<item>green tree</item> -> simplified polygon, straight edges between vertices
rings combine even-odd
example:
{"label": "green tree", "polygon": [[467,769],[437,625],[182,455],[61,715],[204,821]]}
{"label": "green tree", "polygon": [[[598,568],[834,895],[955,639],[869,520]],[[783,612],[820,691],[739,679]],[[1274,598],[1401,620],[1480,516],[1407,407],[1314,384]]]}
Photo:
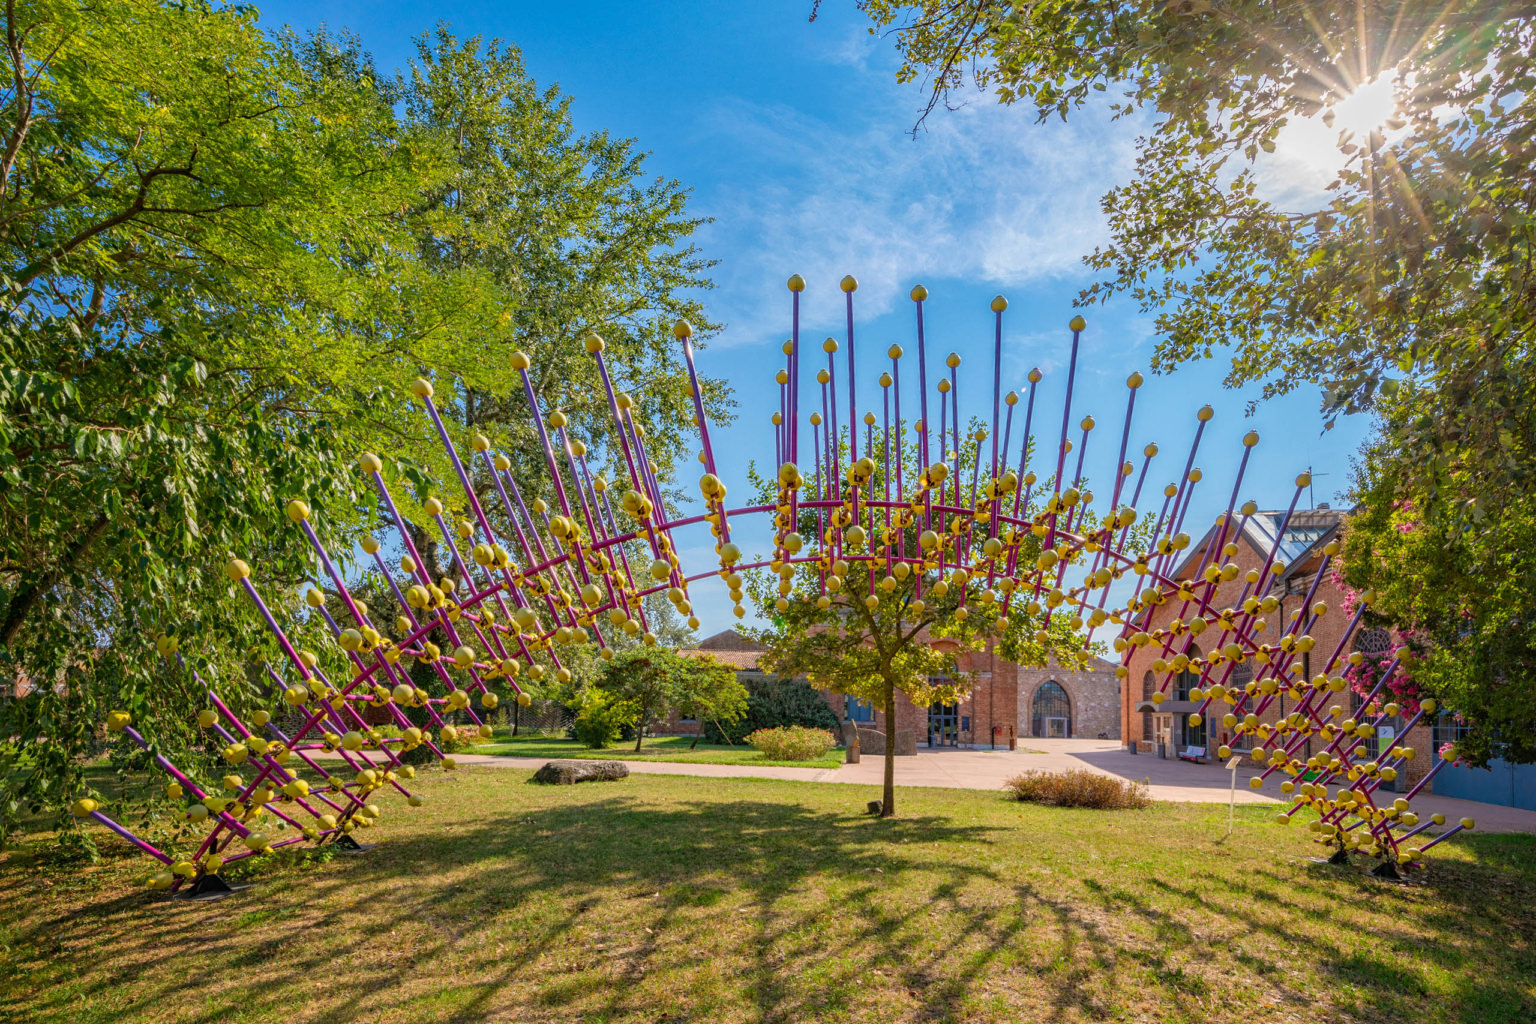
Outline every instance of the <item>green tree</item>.
{"label": "green tree", "polygon": [[[506,361],[515,350],[530,355],[532,390],[544,413],[560,408],[570,420],[567,434],[619,479],[625,474],[599,372],[581,342],[590,333],[599,333],[615,388],[645,394],[633,411],[662,480],[682,456],[687,432],[674,429],[693,415],[686,369],[670,327],[686,318],[704,340],[716,329],[700,303],[710,265],[687,240],[702,221],[686,212],[687,191],[676,180],[648,177],[635,142],[602,132],[578,134],[571,121],[570,98],[529,78],[519,49],[498,40],[462,39],[443,26],[416,41],[416,55],[397,90],[403,101],[403,129],[437,141],[448,155],[447,173],[430,185],[409,219],[421,261],[434,278],[474,280],[478,289],[465,297],[479,309],[469,351],[428,361],[460,446],[477,432],[513,454],[511,472],[525,495],[554,504],[555,496],[521,383]],[[711,419],[729,418],[730,390],[722,380],[706,377],[701,381]],[[444,481],[453,472],[430,437],[416,454]],[[435,558],[437,540],[428,525],[417,539],[425,557]],[[475,466],[475,484],[483,498],[494,498],[492,487]],[[451,488],[440,498],[456,511],[463,497]],[[499,501],[481,501],[499,522]]]}
{"label": "green tree", "polygon": [[1536,625],[1530,613],[1529,581],[1536,576],[1536,506],[1529,499],[1486,517],[1484,528],[1464,533],[1454,548],[1442,543],[1448,527],[1433,517],[1446,515],[1447,505],[1440,503],[1427,512],[1400,498],[1397,486],[1370,460],[1362,477],[1367,486],[1348,524],[1344,548],[1344,580],[1374,594],[1367,613],[1368,622],[1394,629],[1404,646],[1396,654],[1416,690],[1439,701],[1472,727],[1456,742],[1456,757],[1478,766],[1496,757],[1518,762],[1536,762],[1536,689],[1528,684],[1536,670]]}
{"label": "green tree", "polygon": [[[940,565],[936,533],[926,542],[915,521],[902,528],[886,528],[900,550],[923,556],[916,564],[860,554],[871,546],[874,532],[853,524],[844,535],[846,558],[821,557],[796,564],[773,563],[773,574],[756,571],[744,583],[759,612],[773,624],[757,636],[767,646],[764,667],[786,677],[804,676],[820,687],[870,702],[884,711],[887,729],[882,817],[895,815],[894,780],[896,697],[899,692],[921,707],[964,699],[974,679],[958,665],[961,654],[984,650],[991,641],[1004,657],[1021,664],[1044,665],[1053,653],[1064,663],[1086,657],[1077,622],[1056,614],[1047,628],[1041,603],[1022,596],[1013,602],[1014,578],[973,578],[967,569]],[[977,517],[965,520],[942,544],[979,553],[991,538],[992,525]],[[1020,566],[1034,564],[1042,554],[1042,540],[1032,532],[1008,530],[998,555],[1015,544]],[[985,432],[972,421],[958,452],[948,453],[958,466],[974,464]],[[798,534],[823,537],[822,512],[801,509]],[[748,474],[760,504],[776,502],[774,484],[751,469]],[[863,485],[872,494],[883,492],[885,468],[869,458]],[[852,524],[851,488],[845,488],[840,509]],[[907,481],[929,476],[913,462],[904,475]],[[1026,504],[1021,511],[1026,518],[1035,511]],[[1004,603],[1012,601],[1007,615],[1001,614]]]}
{"label": "green tree", "polygon": [[[1483,623],[1536,621],[1536,592],[1516,552],[1526,543],[1524,511],[1536,504],[1536,360],[1536,278],[1531,271],[1536,232],[1536,75],[1536,13],[1528,4],[1479,0],[1444,5],[1404,0],[1173,0],[1076,0],[1023,5],[993,0],[864,0],[876,29],[895,29],[903,80],[927,79],[932,112],[969,83],[1045,117],[1074,118],[1090,100],[1142,126],[1135,176],[1103,197],[1112,239],[1086,260],[1102,277],[1079,297],[1086,304],[1125,294],[1157,317],[1156,368],[1165,372],[1195,357],[1230,356],[1229,386],[1261,386],[1265,397],[1306,385],[1321,386],[1326,417],[1369,410],[1380,415],[1381,436],[1367,451],[1359,490],[1372,510],[1355,535],[1379,539],[1384,552],[1404,552],[1383,530],[1388,509],[1408,506],[1438,554],[1435,581],[1481,580],[1467,592],[1411,594],[1399,585],[1423,567],[1382,556],[1353,563],[1353,581],[1380,593],[1379,614],[1446,648],[1442,685],[1474,723],[1506,699],[1510,668],[1536,655],[1523,631],[1429,629],[1425,601],[1443,600]],[[1276,202],[1261,187],[1266,164],[1286,142],[1285,129],[1309,118],[1339,131],[1338,172],[1323,196]],[[1379,124],[1347,124],[1347,100],[1363,90],[1385,90],[1389,107]],[[1428,690],[1442,689],[1438,656],[1418,672]]]}
{"label": "green tree", "polygon": [[[47,0],[3,8],[7,91],[0,101],[0,587],[0,674],[29,693],[0,707],[0,839],[23,812],[67,805],[106,710],[132,711],[152,741],[174,755],[197,741],[186,715],[202,698],[192,678],[156,655],[157,638],[173,633],[188,661],[239,710],[265,697],[260,674],[247,672],[246,649],[266,634],[247,598],[221,574],[230,553],[246,558],[287,631],[329,658],[324,631],[295,604],[296,584],[313,573],[313,554],[282,512],[290,499],[307,500],[322,540],[338,555],[380,524],[375,495],[353,468],[359,450],[378,451],[390,482],[430,491],[427,471],[451,479],[407,382],[432,368],[454,429],[493,432],[523,480],[547,476],[531,433],[508,354],[520,346],[534,355],[537,401],[570,406],[571,430],[605,460],[606,409],[595,406],[592,360],[564,366],[566,342],[590,329],[608,333],[615,380],[652,398],[637,410],[664,480],[677,454],[667,439],[684,403],[676,353],[660,349],[660,323],[696,310],[674,293],[708,285],[684,239],[695,225],[674,182],[646,182],[631,143],[572,134],[564,98],[533,86],[506,48],[461,45],[442,34],[421,60],[451,59],[458,78],[499,82],[477,114],[494,126],[458,129],[433,106],[453,82],[382,77],[353,38],[262,34],[250,8],[159,2]],[[478,145],[518,174],[493,178],[467,154]],[[454,574],[433,545],[423,553],[434,576]]]}
{"label": "green tree", "polygon": [[684,701],[687,677],[701,670],[692,661],[667,648],[656,646],[639,646],[618,653],[604,664],[601,687],[626,704],[632,711],[631,723],[636,731],[636,752],[640,751],[646,729],[651,722],[666,715]]}
{"label": "green tree", "polygon": [[712,723],[722,734],[725,726],[738,722],[746,715],[749,699],[747,690],[732,667],[722,664],[711,655],[705,653],[685,659],[691,662],[682,676],[674,707],[683,717],[695,720],[700,724],[689,749],[695,748],[704,733],[705,723]]}

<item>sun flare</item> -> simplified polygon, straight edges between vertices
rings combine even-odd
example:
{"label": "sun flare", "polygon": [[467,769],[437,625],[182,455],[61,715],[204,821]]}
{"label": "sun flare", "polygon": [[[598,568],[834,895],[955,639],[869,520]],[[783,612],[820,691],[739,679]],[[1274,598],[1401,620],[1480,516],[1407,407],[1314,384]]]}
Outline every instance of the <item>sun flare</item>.
{"label": "sun flare", "polygon": [[1348,132],[1358,141],[1364,139],[1369,132],[1382,130],[1395,112],[1397,105],[1396,91],[1390,78],[1382,76],[1362,84],[1332,107],[1335,130]]}

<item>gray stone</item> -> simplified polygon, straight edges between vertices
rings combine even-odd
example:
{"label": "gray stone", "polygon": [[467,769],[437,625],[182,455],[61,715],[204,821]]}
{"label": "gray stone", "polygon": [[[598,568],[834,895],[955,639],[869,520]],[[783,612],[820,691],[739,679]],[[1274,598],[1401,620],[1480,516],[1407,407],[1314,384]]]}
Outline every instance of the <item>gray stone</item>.
{"label": "gray stone", "polygon": [[894,756],[915,756],[917,752],[916,747],[916,735],[912,731],[904,730],[896,732],[894,751]]}
{"label": "gray stone", "polygon": [[861,753],[868,753],[872,756],[883,756],[885,749],[885,733],[869,727],[859,726],[857,732]]}
{"label": "gray stone", "polygon": [[547,784],[572,784],[589,781],[613,781],[622,779],[630,775],[627,765],[620,761],[604,760],[560,759],[545,763],[532,777],[533,782]]}

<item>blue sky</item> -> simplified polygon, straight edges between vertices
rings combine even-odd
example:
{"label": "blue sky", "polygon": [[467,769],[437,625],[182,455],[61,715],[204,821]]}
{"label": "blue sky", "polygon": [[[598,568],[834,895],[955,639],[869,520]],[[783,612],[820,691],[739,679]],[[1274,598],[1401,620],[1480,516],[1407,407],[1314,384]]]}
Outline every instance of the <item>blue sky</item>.
{"label": "blue sky", "polygon": [[[851,0],[825,4],[819,21],[807,23],[808,0],[768,0],[757,4],[272,2],[260,5],[267,26],[352,28],[385,69],[402,68],[412,55],[412,38],[445,20],[461,35],[497,36],[521,47],[532,76],[571,95],[577,127],[634,137],[650,155],[646,169],[692,187],[692,211],[714,219],[696,238],[706,255],[719,261],[706,303],[725,329],[700,356],[701,370],[733,382],[741,415],[714,442],[734,456],[725,478],[734,496],[745,495],[745,458],[773,461],[769,416],[778,402],[773,377],[789,327],[788,275],[805,275],[804,338],[840,333],[843,306],[836,282],[850,272],[860,280],[857,303],[862,406],[878,396],[876,356],[894,342],[916,354],[910,286],[926,285],[931,374],[950,350],[960,353],[966,407],[989,405],[993,295],[1007,296],[1003,387],[1021,388],[1032,365],[1058,380],[1065,372],[1073,297],[1094,279],[1080,259],[1108,237],[1097,199],[1131,172],[1137,125],[1089,110],[1069,124],[1036,125],[1031,114],[977,94],[958,112],[937,111],[923,132],[909,134],[925,96],[917,85],[897,85],[894,43],[869,36]],[[1218,356],[1148,380],[1139,397],[1132,451],[1154,439],[1166,453],[1150,482],[1159,486],[1177,477],[1203,402],[1217,410],[1197,461],[1207,476],[1190,517],[1202,529],[1224,505],[1246,430],[1257,429],[1262,438],[1240,496],[1270,508],[1288,503],[1297,471],[1314,466],[1317,502],[1336,500],[1369,422],[1356,417],[1323,434],[1316,390],[1307,387],[1244,416],[1251,394],[1221,388],[1228,361]],[[1113,463],[1129,372],[1147,369],[1153,344],[1151,320],[1126,300],[1087,310],[1073,420],[1093,412],[1105,468]],[[1300,145],[1267,169],[1271,188],[1304,202],[1328,176]],[[693,598],[706,635],[733,622],[723,590],[698,585]],[[1060,384],[1044,390],[1036,421],[1060,425]],[[708,563],[708,535],[679,538],[692,565]]]}

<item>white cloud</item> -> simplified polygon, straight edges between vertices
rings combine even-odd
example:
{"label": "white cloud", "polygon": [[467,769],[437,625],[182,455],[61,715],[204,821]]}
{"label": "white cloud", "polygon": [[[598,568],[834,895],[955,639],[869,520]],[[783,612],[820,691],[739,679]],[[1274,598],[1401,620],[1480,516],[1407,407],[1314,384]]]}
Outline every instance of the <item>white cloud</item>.
{"label": "white cloud", "polygon": [[[915,139],[899,130],[912,122],[913,89],[892,85],[874,90],[862,115],[836,124],[791,109],[736,101],[720,104],[704,134],[736,170],[700,204],[716,220],[702,241],[707,251],[729,254],[714,275],[720,287],[710,298],[712,311],[729,325],[719,345],[751,344],[779,338],[787,324],[788,299],[782,283],[792,273],[801,273],[816,287],[806,293],[805,326],[813,330],[834,327],[841,317],[841,298],[830,286],[849,271],[860,277],[860,318],[880,315],[904,299],[911,284],[927,278],[967,278],[1006,287],[1065,274],[1108,235],[1097,202],[1113,182],[1127,178],[1132,167],[1135,126],[1130,121],[1112,122],[1099,110],[1085,110],[1070,123],[1035,124],[1029,110],[999,106],[985,96],[956,111],[938,111]],[[887,78],[888,72],[869,71],[872,82]]]}

